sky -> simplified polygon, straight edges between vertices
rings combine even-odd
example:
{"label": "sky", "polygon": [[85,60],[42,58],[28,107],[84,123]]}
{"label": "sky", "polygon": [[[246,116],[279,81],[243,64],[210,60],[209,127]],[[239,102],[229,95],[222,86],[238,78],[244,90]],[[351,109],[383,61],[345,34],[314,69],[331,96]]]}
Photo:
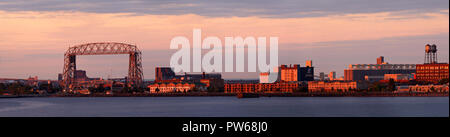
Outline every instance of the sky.
{"label": "sky", "polygon": [[[336,71],[338,76],[342,76],[349,64],[365,64],[376,63],[377,56],[384,56],[386,61],[392,64],[423,64],[424,46],[429,43],[438,45],[438,62],[449,62],[449,0],[443,0],[328,0],[250,0],[246,1],[238,0],[154,0],[150,1],[136,0],[125,1],[120,0],[2,0],[0,3],[0,78],[26,78],[30,76],[37,76],[41,79],[56,79],[58,73],[62,73],[64,53],[70,46],[94,42],[121,42],[137,45],[143,54],[144,79],[153,79],[155,66],[169,66],[171,55],[177,51],[169,49],[170,40],[177,36],[186,36],[192,43],[192,31],[196,28],[202,29],[202,37],[215,36],[224,41],[224,37],[270,37],[274,36],[279,38],[279,64],[299,64],[304,65],[306,60],[313,60],[316,73]],[[78,56],[77,61],[77,69],[85,69],[90,77],[123,77],[127,75],[128,59],[127,55],[110,55],[106,56]],[[223,73],[225,79],[258,79],[258,73]]]}

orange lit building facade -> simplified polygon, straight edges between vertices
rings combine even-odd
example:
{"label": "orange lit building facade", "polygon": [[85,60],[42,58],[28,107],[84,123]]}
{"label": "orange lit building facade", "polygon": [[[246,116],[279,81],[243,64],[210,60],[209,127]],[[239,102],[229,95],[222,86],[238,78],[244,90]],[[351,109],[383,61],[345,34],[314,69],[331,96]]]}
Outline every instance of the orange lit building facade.
{"label": "orange lit building facade", "polygon": [[308,84],[308,91],[311,92],[326,92],[343,91],[341,92],[349,91],[357,89],[359,90],[362,89],[367,89],[368,87],[368,83],[364,82],[351,81],[345,82],[347,81],[333,81],[329,82],[321,81],[309,81]]}
{"label": "orange lit building facade", "polygon": [[432,63],[428,64],[417,64],[416,67],[416,80],[418,81],[433,82],[437,82],[443,79],[448,79],[449,77],[449,64],[447,63]]}
{"label": "orange lit building facade", "polygon": [[193,90],[196,85],[195,84],[185,83],[156,83],[148,86],[150,93],[162,93],[179,92],[188,92],[192,90]]}
{"label": "orange lit building facade", "polygon": [[300,65],[298,64],[294,64],[296,65],[288,65],[290,66],[285,65],[281,65],[280,68],[281,81],[286,82],[300,81]]}
{"label": "orange lit building facade", "polygon": [[224,85],[224,89],[225,93],[261,93],[259,92],[270,93],[283,92],[287,92],[291,93],[298,89],[300,85],[299,83],[294,83],[288,82],[290,83],[257,83],[253,84],[253,83],[246,84],[236,83],[230,84],[226,84]]}

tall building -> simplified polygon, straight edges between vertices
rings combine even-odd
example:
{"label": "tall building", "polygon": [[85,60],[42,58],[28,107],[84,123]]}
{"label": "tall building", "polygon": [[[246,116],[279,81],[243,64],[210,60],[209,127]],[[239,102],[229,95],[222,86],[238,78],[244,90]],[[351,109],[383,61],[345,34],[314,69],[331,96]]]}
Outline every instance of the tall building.
{"label": "tall building", "polygon": [[377,58],[377,64],[384,64],[384,57],[383,56],[379,56],[381,57]]}
{"label": "tall building", "polygon": [[306,67],[312,67],[312,60],[307,60],[306,63]]}
{"label": "tall building", "polygon": [[308,67],[300,67],[300,80],[298,81],[314,81],[314,67],[310,67],[306,66]]}
{"label": "tall building", "polygon": [[280,66],[281,80],[283,82],[287,82],[300,81],[300,66],[301,65],[297,64],[292,65],[292,64],[288,66],[286,65],[282,65]]}
{"label": "tall building", "polygon": [[306,62],[307,66],[305,67],[300,67],[300,64],[289,65],[281,65],[279,68],[279,72],[280,80],[278,81],[285,82],[304,81],[313,81],[314,79],[314,67],[312,66],[312,62],[313,61],[309,60]]}
{"label": "tall building", "polygon": [[336,73],[337,72],[334,71],[330,72],[328,76],[330,80],[335,80],[336,78]]}
{"label": "tall building", "polygon": [[383,79],[385,74],[407,74],[416,73],[416,64],[390,64],[383,62],[385,63],[379,64],[353,64],[349,65],[349,68],[344,70],[344,79],[348,81],[353,81],[366,80],[367,77],[378,77]]}

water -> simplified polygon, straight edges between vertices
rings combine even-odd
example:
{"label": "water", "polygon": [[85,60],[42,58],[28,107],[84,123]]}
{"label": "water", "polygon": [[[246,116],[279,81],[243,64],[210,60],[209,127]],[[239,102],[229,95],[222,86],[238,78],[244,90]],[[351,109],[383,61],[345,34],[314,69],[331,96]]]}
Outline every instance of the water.
{"label": "water", "polygon": [[266,97],[242,99],[238,99],[235,97],[70,97],[66,98],[58,97],[49,98],[43,97],[38,98],[0,98],[0,117],[16,116],[35,117],[46,117],[50,116],[65,117],[76,116],[127,117],[132,116],[169,117],[449,117],[449,97]]}

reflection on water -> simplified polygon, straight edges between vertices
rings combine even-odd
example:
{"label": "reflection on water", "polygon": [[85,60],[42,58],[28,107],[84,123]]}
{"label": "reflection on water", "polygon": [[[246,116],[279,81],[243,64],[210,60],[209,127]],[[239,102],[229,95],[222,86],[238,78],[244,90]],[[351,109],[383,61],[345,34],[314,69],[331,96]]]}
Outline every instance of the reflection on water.
{"label": "reflection on water", "polygon": [[267,97],[243,99],[238,99],[235,97],[78,97],[69,97],[65,98],[61,97],[54,97],[52,98],[8,98],[0,99],[0,116],[97,116],[116,116],[120,117],[137,116],[181,117],[412,117],[430,116],[449,117],[449,97]]}
{"label": "reflection on water", "polygon": [[[12,102],[1,101],[2,103],[0,105],[0,115],[3,112],[13,111],[25,109],[31,109],[48,106],[52,104],[49,103],[40,101],[24,101],[21,100],[17,101],[10,101]],[[11,103],[16,103],[14,104],[9,104]]]}

